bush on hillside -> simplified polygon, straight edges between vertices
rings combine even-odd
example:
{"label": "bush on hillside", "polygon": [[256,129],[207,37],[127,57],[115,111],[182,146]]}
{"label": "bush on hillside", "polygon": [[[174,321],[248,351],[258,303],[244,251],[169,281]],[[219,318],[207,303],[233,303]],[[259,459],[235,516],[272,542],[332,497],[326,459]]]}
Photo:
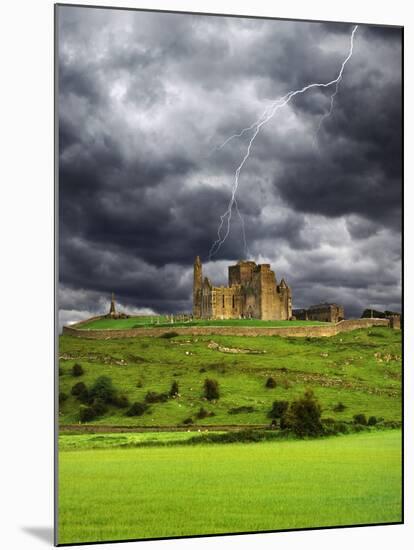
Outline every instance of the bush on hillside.
{"label": "bush on hillside", "polygon": [[84,374],[84,370],[80,363],[75,363],[72,368],[72,375],[76,377],[80,376]]}
{"label": "bush on hillside", "polygon": [[68,399],[68,395],[65,393],[61,391],[60,393],[59,391],[59,404],[60,404],[67,400]]}
{"label": "bush on hillside", "polygon": [[106,403],[110,403],[115,396],[117,392],[114,386],[110,377],[106,376],[99,376],[95,381],[93,385],[90,389],[90,397],[102,399]]}
{"label": "bush on hillside", "polygon": [[192,418],[191,417],[187,417],[189,418],[184,419],[182,423],[186,425],[189,425],[194,423]]}
{"label": "bush on hillside", "polygon": [[205,379],[204,384],[204,394],[207,400],[212,400],[219,399],[219,385],[217,380],[211,379]]}
{"label": "bush on hillside", "polygon": [[276,380],[272,377],[268,377],[266,382],[265,385],[266,388],[270,388],[271,389],[276,387],[277,385],[277,384]]}
{"label": "bush on hillside", "polygon": [[336,412],[341,412],[345,410],[346,408],[346,407],[342,402],[338,402],[333,408],[333,411]]}
{"label": "bush on hillside", "polygon": [[361,414],[354,415],[353,419],[355,424],[363,425],[367,425],[367,420],[365,414],[361,413]]}
{"label": "bush on hillside", "polygon": [[323,433],[323,427],[321,421],[321,407],[312,390],[307,389],[302,397],[292,402],[283,417],[285,427],[291,429],[296,435],[301,437],[308,436],[316,436]]}
{"label": "bush on hillside", "polygon": [[85,383],[83,382],[78,382],[73,385],[71,389],[71,394],[74,396],[78,397],[86,392],[87,392],[87,387]]}
{"label": "bush on hillside", "polygon": [[148,391],[145,397],[145,402],[148,403],[166,402],[168,399],[168,394],[166,393],[158,393],[154,391]]}
{"label": "bush on hillside", "polygon": [[378,422],[377,418],[374,416],[370,416],[368,419],[367,424],[370,426],[376,425]]}
{"label": "bush on hillside", "polygon": [[96,417],[96,413],[93,407],[91,406],[81,405],[79,411],[80,421],[83,422],[87,422],[92,420]]}
{"label": "bush on hillside", "polygon": [[128,416],[142,416],[148,409],[148,405],[144,403],[138,402],[134,402],[131,406],[126,412],[127,417]]}
{"label": "bush on hillside", "polygon": [[196,418],[201,419],[207,418],[208,417],[215,416],[215,413],[212,411],[210,412],[205,409],[203,408],[205,407],[200,407],[200,408],[196,415]]}
{"label": "bush on hillside", "polygon": [[170,397],[174,397],[178,396],[179,392],[179,388],[178,383],[177,381],[173,381],[170,389],[169,394]]}
{"label": "bush on hillside", "polygon": [[100,398],[96,398],[90,406],[94,410],[95,416],[100,416],[104,414],[108,409],[106,404],[104,400]]}
{"label": "bush on hillside", "polygon": [[233,415],[234,414],[251,413],[255,411],[254,407],[252,406],[242,406],[238,407],[232,408],[228,411],[228,413]]}
{"label": "bush on hillside", "polygon": [[111,403],[115,406],[119,408],[125,408],[129,406],[130,404],[129,400],[127,396],[122,394],[123,395],[116,395],[112,398]]}
{"label": "bush on hillside", "polygon": [[275,400],[273,403],[272,407],[268,414],[269,419],[270,418],[277,419],[281,419],[284,415],[288,409],[289,405],[289,401],[283,401]]}

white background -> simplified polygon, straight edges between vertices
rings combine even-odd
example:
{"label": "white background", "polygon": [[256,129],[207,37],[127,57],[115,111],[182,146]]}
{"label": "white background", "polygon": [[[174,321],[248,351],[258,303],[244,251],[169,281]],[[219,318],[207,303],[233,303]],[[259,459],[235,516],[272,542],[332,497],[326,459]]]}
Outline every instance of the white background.
{"label": "white background", "polygon": [[[49,0],[11,0],[2,3],[0,15],[0,243],[0,429],[0,494],[1,518],[0,545],[7,549],[32,549],[50,547],[53,512],[53,181],[53,2]],[[412,340],[413,303],[409,277],[412,265],[411,240],[413,226],[410,208],[413,204],[412,179],[413,143],[412,139],[413,111],[410,101],[414,98],[412,66],[414,20],[410,16],[409,3],[402,0],[366,2],[358,0],[328,2],[322,0],[287,2],[266,2],[262,0],[195,0],[100,1],[100,5],[138,7],[345,21],[405,25],[405,154],[406,168],[405,179],[406,245],[405,286],[406,352],[405,356],[406,434],[406,525],[400,526],[360,528],[152,542],[115,545],[120,548],[160,549],[243,548],[260,545],[264,548],[297,549],[305,547],[322,549],[374,548],[378,549],[408,548],[409,535],[414,539],[412,397]],[[95,4],[86,0],[83,4]]]}

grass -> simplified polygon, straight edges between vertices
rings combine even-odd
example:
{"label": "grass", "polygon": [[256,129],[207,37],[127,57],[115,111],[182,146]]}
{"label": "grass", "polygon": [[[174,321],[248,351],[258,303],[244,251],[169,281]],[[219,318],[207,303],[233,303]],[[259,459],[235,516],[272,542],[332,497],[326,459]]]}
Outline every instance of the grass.
{"label": "grass", "polygon": [[184,322],[177,321],[172,324],[166,316],[139,316],[122,319],[115,319],[107,318],[93,320],[87,323],[79,325],[78,329],[123,329],[138,328],[167,327],[173,330],[174,327],[211,326],[239,326],[262,327],[282,327],[284,326],[319,325],[328,324],[320,321],[304,321],[300,320],[292,321],[267,321],[256,319],[238,319],[216,320],[205,320],[203,319]]}
{"label": "grass", "polygon": [[[60,337],[60,390],[70,396],[61,405],[59,415],[61,424],[79,423],[79,403],[69,392],[76,382],[83,381],[89,386],[101,375],[111,376],[115,386],[132,401],[142,401],[148,391],[168,392],[174,380],[178,381],[180,396],[165,403],[151,404],[149,412],[140,417],[127,417],[124,410],[111,407],[105,415],[95,420],[92,424],[116,426],[180,426],[185,418],[192,417],[196,426],[268,424],[267,414],[274,400],[291,400],[301,394],[308,386],[313,389],[322,405],[324,418],[330,417],[340,420],[352,420],[353,415],[360,413],[397,421],[401,421],[401,333],[384,327],[346,332],[330,338],[232,337],[215,335],[211,337],[142,338],[99,340],[82,339],[64,335]],[[205,378],[217,379],[220,386],[220,399],[215,402],[208,402],[203,399],[203,385]],[[212,339],[222,346],[243,349],[243,353],[226,353],[207,347]],[[216,415],[198,421],[195,415],[201,406]],[[77,361],[86,371],[82,376],[74,378],[70,370]],[[253,412],[243,412],[236,415],[228,412],[239,407],[253,408]],[[265,388],[265,382],[270,375],[276,380],[276,388]],[[346,406],[341,412],[334,410],[339,401]],[[251,354],[248,349],[265,353]]]}
{"label": "grass", "polygon": [[132,449],[108,449],[59,452],[59,544],[109,540],[288,529],[298,528],[396,522],[401,521],[401,431],[393,431],[364,433],[318,440],[269,442],[252,445],[245,444],[173,447],[147,447]]}
{"label": "grass", "polygon": [[[59,451],[73,451],[114,448],[133,447],[149,444],[159,444],[163,445],[170,444],[174,444],[178,442],[184,442],[198,434],[191,431],[183,431],[181,432],[156,432],[142,433],[90,434],[79,434],[65,433],[59,435]],[[214,433],[222,433],[215,431]]]}

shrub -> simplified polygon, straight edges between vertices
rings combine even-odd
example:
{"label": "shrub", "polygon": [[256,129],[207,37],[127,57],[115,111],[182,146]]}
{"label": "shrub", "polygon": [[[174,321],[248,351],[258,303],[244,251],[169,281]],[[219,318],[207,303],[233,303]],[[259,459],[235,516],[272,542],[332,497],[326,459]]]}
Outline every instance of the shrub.
{"label": "shrub", "polygon": [[168,394],[166,393],[158,393],[154,391],[148,391],[145,397],[145,402],[150,403],[164,402],[168,400]]}
{"label": "shrub", "polygon": [[275,388],[277,386],[277,382],[276,381],[273,377],[269,377],[266,382],[265,385],[266,388]]}
{"label": "shrub", "polygon": [[183,420],[183,424],[188,425],[189,425],[194,423],[192,418],[190,417],[187,418]]}
{"label": "shrub", "polygon": [[173,381],[171,387],[169,394],[170,397],[176,397],[179,393],[179,388],[178,383],[177,381]]}
{"label": "shrub", "polygon": [[199,370],[200,374],[201,373],[207,372],[207,369],[205,367],[201,367]]}
{"label": "shrub", "polygon": [[142,380],[141,379],[137,381],[137,385],[135,385],[139,388],[142,388],[143,386],[144,385]]}
{"label": "shrub", "polygon": [[283,415],[284,425],[292,430],[297,435],[301,437],[308,436],[313,436],[320,435],[323,431],[323,427],[321,421],[321,407],[312,390],[306,390],[302,397],[292,402],[291,403],[285,415]]}
{"label": "shrub", "polygon": [[144,403],[138,402],[134,402],[131,406],[126,412],[127,417],[128,416],[142,416],[148,409],[148,405]]}
{"label": "shrub", "polygon": [[355,424],[363,425],[367,425],[367,420],[365,414],[356,414],[358,415],[354,415],[353,419]]}
{"label": "shrub", "polygon": [[96,398],[93,402],[91,406],[95,414],[95,416],[99,416],[104,414],[107,410],[107,406],[104,400],[100,398]]}
{"label": "shrub", "polygon": [[125,408],[129,406],[130,404],[128,397],[125,395],[116,395],[112,398],[111,402],[113,405],[119,408]]}
{"label": "shrub", "polygon": [[82,405],[81,404],[79,411],[80,418],[81,422],[87,422],[94,419],[96,415],[94,408],[90,406]]}
{"label": "shrub", "polygon": [[59,376],[63,375],[64,374],[64,370],[60,365],[58,368],[58,372]]}
{"label": "shrub", "polygon": [[326,435],[336,435],[339,433],[345,434],[349,433],[349,429],[347,424],[344,422],[338,422],[332,419],[324,419],[323,424],[323,433]]}
{"label": "shrub", "polygon": [[207,399],[210,400],[218,399],[219,397],[219,385],[217,380],[211,379],[205,379],[204,386],[204,394]]}
{"label": "shrub", "polygon": [[166,332],[160,335],[159,338],[170,339],[179,336],[179,334],[177,332],[173,331],[168,331],[170,332]]}
{"label": "shrub", "polygon": [[241,406],[239,407],[233,408],[228,411],[229,414],[233,414],[250,413],[254,412],[255,410],[253,406]]}
{"label": "shrub", "polygon": [[196,418],[201,419],[207,418],[208,417],[215,416],[215,413],[212,411],[210,412],[205,409],[203,408],[205,407],[200,407],[200,408],[197,414],[196,413]]}
{"label": "shrub", "polygon": [[84,374],[84,370],[80,363],[75,363],[72,368],[72,375],[76,377]]}
{"label": "shrub", "polygon": [[376,425],[378,422],[377,418],[374,416],[370,416],[368,419],[367,424],[370,426]]}
{"label": "shrub", "polygon": [[60,404],[67,400],[68,396],[67,394],[63,392],[59,392],[59,404]]}
{"label": "shrub", "polygon": [[335,422],[333,426],[336,433],[341,433],[345,434],[349,433],[349,429],[348,425],[344,422]]}
{"label": "shrub", "polygon": [[346,408],[346,407],[342,402],[338,402],[333,408],[333,411],[336,412],[341,412],[345,410]]}
{"label": "shrub", "polygon": [[273,402],[272,408],[269,412],[267,417],[277,419],[282,418],[288,409],[289,405],[289,401],[277,401],[277,400]]}
{"label": "shrub", "polygon": [[77,397],[86,392],[87,392],[87,388],[85,383],[83,382],[79,382],[75,384],[74,384],[71,389],[71,394]]}
{"label": "shrub", "polygon": [[99,398],[108,403],[112,401],[116,394],[116,390],[113,385],[111,377],[105,376],[99,376],[95,381],[89,392],[92,398]]}

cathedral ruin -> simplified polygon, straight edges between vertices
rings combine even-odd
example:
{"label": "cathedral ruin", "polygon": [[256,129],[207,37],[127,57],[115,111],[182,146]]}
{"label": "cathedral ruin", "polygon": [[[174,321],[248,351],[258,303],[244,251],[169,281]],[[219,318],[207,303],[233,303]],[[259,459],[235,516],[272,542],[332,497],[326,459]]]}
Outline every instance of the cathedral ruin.
{"label": "cathedral ruin", "polygon": [[276,277],[269,264],[262,264],[258,265],[253,261],[240,261],[235,265],[229,266],[229,283],[227,287],[222,286],[218,287],[212,285],[211,281],[206,276],[203,280],[201,259],[197,256],[194,263],[193,296],[193,314],[194,318],[215,319],[251,318],[266,320],[289,320],[292,316],[292,301],[291,290],[283,278],[277,283]]}

